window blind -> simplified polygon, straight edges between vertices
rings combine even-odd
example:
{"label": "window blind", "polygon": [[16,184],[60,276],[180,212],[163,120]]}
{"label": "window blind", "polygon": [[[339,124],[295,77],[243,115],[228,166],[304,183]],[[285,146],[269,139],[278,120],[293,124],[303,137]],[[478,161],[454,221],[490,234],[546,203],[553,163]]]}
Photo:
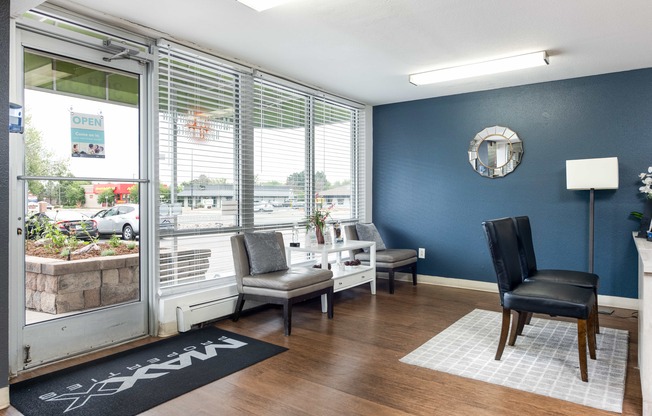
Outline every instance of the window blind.
{"label": "window blind", "polygon": [[233,264],[229,236],[244,231],[279,230],[289,239],[295,226],[303,239],[307,214],[316,208],[329,209],[333,220],[351,223],[364,215],[364,121],[361,109],[307,88],[228,63],[210,55],[168,42],[160,42],[159,49],[159,156],[160,199],[159,216],[161,288],[214,280],[223,283],[233,281]]}
{"label": "window blind", "polygon": [[254,226],[261,227],[297,223],[305,220],[306,192],[305,171],[309,169],[307,149],[310,128],[308,109],[310,98],[306,95],[258,79],[254,81],[253,131],[254,153]]}
{"label": "window blind", "polygon": [[177,285],[211,279],[233,280],[233,263],[230,255],[216,255],[220,253],[231,254],[228,238],[214,238],[215,234],[238,228],[238,210],[234,203],[237,199],[238,143],[241,125],[241,72],[222,63],[214,57],[174,44],[162,42],[159,46],[159,156],[160,204],[159,209],[160,253],[159,258],[161,287]]}

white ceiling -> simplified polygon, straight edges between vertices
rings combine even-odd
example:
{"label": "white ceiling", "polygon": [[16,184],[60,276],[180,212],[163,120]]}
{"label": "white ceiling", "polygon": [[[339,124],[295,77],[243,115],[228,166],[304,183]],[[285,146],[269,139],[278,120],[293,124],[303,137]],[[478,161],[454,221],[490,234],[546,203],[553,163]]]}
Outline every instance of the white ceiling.
{"label": "white ceiling", "polygon": [[[102,17],[116,23],[115,17],[212,50],[221,55],[369,105],[375,105],[635,69],[652,67],[652,0],[545,0],[541,1],[489,0],[294,0],[287,4],[259,13],[233,0],[55,0],[54,3],[88,13],[89,8],[107,15]],[[408,83],[408,74],[546,49],[550,57],[550,65],[520,71],[418,87]]]}

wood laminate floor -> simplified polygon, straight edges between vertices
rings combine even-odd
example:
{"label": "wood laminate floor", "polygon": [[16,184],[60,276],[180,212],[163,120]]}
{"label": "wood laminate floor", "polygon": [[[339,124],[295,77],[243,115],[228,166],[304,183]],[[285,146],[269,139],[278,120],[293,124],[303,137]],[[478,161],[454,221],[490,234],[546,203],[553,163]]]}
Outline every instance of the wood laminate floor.
{"label": "wood laminate floor", "polygon": [[[379,280],[377,295],[371,296],[367,285],[335,294],[335,319],[329,320],[321,313],[318,299],[294,306],[292,336],[283,337],[282,310],[272,306],[245,313],[237,323],[224,319],[213,324],[218,327],[286,347],[288,351],[186,394],[147,411],[145,415],[403,415],[611,415],[615,414],[563,401],[400,363],[399,359],[419,346],[475,308],[500,311],[498,294],[421,284],[414,286],[406,282],[397,282],[395,295],[387,294],[387,280]],[[600,315],[602,326],[628,330],[630,334],[629,356],[623,415],[642,415],[642,405],[640,381],[637,365],[638,324],[635,312],[617,308],[612,315]],[[13,382],[155,340],[150,338],[22,374]],[[16,409],[10,407],[0,413],[8,416],[21,415]]]}

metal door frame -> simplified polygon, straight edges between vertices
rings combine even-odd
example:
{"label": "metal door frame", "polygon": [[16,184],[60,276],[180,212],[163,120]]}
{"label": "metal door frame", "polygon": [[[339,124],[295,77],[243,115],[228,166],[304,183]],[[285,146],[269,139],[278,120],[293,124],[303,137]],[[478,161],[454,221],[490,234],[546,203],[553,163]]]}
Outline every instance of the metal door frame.
{"label": "metal door frame", "polygon": [[[67,58],[126,72],[137,74],[140,80],[139,109],[140,115],[139,180],[141,191],[140,208],[141,212],[140,259],[140,301],[86,313],[68,318],[60,318],[27,326],[25,322],[24,247],[24,237],[10,231],[10,278],[10,323],[9,355],[10,373],[15,374],[22,370],[149,334],[155,332],[156,313],[153,305],[156,282],[150,282],[148,277],[155,268],[155,256],[152,202],[157,193],[153,188],[155,170],[154,143],[152,139],[155,125],[153,109],[154,96],[152,75],[156,65],[150,54],[141,52],[134,59],[114,60],[107,62],[105,58],[115,54],[100,39],[27,20],[15,33],[13,60],[16,90],[12,99],[23,104],[24,75],[23,70],[23,54],[25,49],[39,50]],[[23,172],[24,156],[22,136],[11,134],[10,179],[16,186],[10,200],[10,230],[17,230],[23,226],[25,211],[24,178],[18,178]],[[31,361],[26,361],[25,350],[26,345],[30,346]],[[130,178],[102,178],[108,180],[134,181]],[[70,342],[70,333],[83,335]],[[94,335],[88,328],[96,329]]]}

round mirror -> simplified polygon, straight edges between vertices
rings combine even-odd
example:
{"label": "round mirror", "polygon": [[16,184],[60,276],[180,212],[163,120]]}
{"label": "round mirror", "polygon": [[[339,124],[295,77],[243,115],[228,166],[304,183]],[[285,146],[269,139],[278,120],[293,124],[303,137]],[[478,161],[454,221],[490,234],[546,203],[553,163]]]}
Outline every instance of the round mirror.
{"label": "round mirror", "polygon": [[474,170],[483,177],[496,178],[502,177],[512,172],[519,164],[523,155],[523,145],[521,140],[516,133],[508,128],[499,126],[488,127],[476,134],[469,147],[469,161]]}

